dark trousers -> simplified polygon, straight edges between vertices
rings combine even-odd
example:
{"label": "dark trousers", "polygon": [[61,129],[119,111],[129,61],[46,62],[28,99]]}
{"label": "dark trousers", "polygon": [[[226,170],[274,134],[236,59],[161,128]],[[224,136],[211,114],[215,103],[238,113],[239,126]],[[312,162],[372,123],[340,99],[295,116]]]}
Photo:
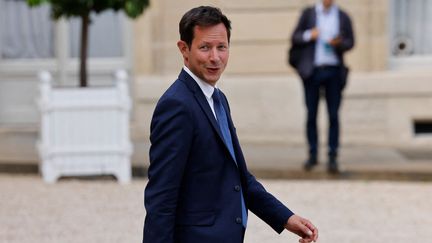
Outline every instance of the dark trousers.
{"label": "dark trousers", "polygon": [[313,75],[308,79],[304,81],[305,101],[307,109],[307,113],[306,130],[309,147],[309,152],[311,156],[316,156],[318,152],[318,143],[317,120],[318,106],[320,98],[320,94],[324,92],[326,101],[329,121],[328,146],[328,152],[329,156],[337,156],[339,144],[339,109],[342,97],[342,81],[341,68],[334,66],[328,66],[326,67],[316,67],[313,72]]}

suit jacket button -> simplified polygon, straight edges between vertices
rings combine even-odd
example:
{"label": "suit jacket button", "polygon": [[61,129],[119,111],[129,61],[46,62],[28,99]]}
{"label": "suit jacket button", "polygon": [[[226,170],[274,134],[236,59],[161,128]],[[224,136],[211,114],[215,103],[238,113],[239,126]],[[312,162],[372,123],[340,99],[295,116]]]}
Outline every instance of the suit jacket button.
{"label": "suit jacket button", "polygon": [[241,189],[239,185],[236,185],[234,188],[235,191],[239,192]]}
{"label": "suit jacket button", "polygon": [[236,218],[236,223],[239,224],[243,223],[242,222],[242,219],[239,217]]}

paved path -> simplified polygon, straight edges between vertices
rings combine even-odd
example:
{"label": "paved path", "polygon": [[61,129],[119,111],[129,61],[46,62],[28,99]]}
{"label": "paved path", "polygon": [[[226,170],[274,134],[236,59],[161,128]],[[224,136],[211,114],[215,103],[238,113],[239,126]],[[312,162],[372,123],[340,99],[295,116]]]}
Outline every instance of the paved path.
{"label": "paved path", "polygon": [[[25,242],[54,243],[84,242],[125,243],[140,242],[144,215],[143,204],[143,189],[147,180],[137,179],[128,185],[119,185],[113,180],[100,178],[96,180],[65,179],[54,185],[44,184],[38,175],[10,175],[0,174],[0,243],[21,243]],[[313,220],[320,230],[319,242],[328,243],[340,242],[349,243],[375,243],[390,242],[395,243],[418,242],[430,242],[432,235],[430,228],[432,224],[432,182],[397,182],[350,180],[307,180],[268,180],[261,180],[266,188],[288,205],[294,211]],[[269,226],[251,215],[246,236],[246,243],[267,243],[298,242],[296,237],[287,232],[277,235]]]}

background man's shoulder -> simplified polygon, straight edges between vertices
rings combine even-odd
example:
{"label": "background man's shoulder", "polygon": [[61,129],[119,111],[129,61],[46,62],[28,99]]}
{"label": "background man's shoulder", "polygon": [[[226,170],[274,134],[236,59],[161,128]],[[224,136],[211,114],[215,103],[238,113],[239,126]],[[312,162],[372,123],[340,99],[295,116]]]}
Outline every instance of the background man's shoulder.
{"label": "background man's shoulder", "polygon": [[304,15],[306,14],[308,15],[314,12],[312,11],[315,11],[315,5],[311,5],[304,7],[302,11],[303,16]]}
{"label": "background man's shoulder", "polygon": [[346,12],[344,8],[342,8],[339,6],[338,5],[339,12],[342,16],[343,18],[350,19],[350,14],[349,16],[348,12]]}

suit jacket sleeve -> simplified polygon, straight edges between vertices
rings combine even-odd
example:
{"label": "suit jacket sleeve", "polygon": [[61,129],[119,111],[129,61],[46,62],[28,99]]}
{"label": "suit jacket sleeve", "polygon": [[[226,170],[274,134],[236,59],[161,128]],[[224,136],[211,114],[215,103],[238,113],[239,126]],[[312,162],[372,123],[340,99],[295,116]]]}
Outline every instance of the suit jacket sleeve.
{"label": "suit jacket sleeve", "polygon": [[250,210],[261,219],[273,228],[276,232],[280,233],[284,230],[284,226],[286,223],[289,217],[291,217],[294,213],[290,210],[283,204],[271,194],[266,191],[262,184],[257,181],[253,175],[247,172],[247,180],[248,186],[247,195],[248,201],[247,201],[249,210]]}
{"label": "suit jacket sleeve", "polygon": [[307,30],[310,25],[311,29],[315,24],[314,22],[311,27],[312,18],[312,12],[310,11],[314,11],[314,9],[310,7],[305,9],[304,9],[298,22],[292,34],[291,39],[292,45],[296,45],[301,46],[309,43],[312,41],[304,41],[303,37],[303,33]]}
{"label": "suit jacket sleeve", "polygon": [[174,242],[175,219],[179,190],[190,149],[192,138],[193,128],[187,106],[179,101],[171,98],[170,100],[165,99],[160,101],[155,110],[152,121],[151,130],[150,166],[148,172],[149,181],[145,190],[145,199],[146,215],[144,227],[143,243],[170,243]]}
{"label": "suit jacket sleeve", "polygon": [[[293,212],[289,209],[271,194],[265,190],[265,189],[248,170],[245,163],[243,168],[246,186],[247,190],[244,192],[246,194],[245,198],[248,209],[273,228],[276,232],[280,233],[284,230],[284,226],[289,218],[293,215]],[[225,95],[223,95],[229,114],[230,112],[230,107]],[[243,162],[244,158],[240,148],[239,143],[238,146],[240,152],[239,156],[241,156]],[[238,144],[237,134],[235,134],[235,140]]]}

